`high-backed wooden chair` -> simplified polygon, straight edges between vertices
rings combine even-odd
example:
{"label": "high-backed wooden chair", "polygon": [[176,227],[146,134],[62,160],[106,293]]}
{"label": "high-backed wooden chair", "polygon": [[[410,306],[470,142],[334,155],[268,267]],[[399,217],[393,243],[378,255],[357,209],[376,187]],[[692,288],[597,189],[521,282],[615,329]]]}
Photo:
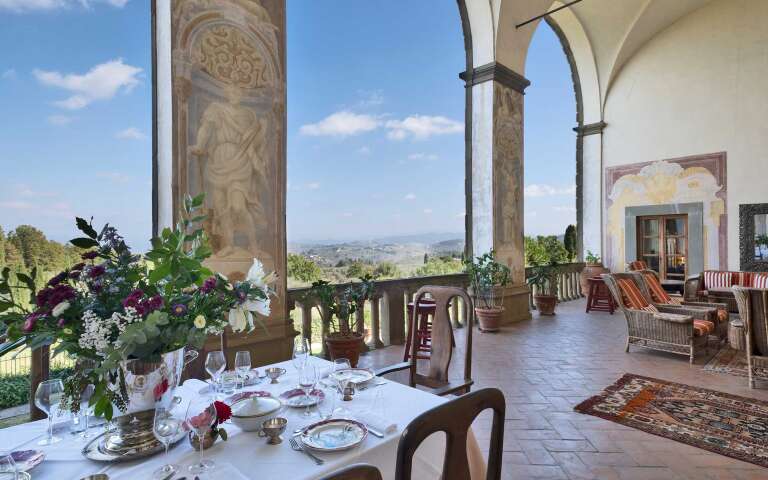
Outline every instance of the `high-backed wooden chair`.
{"label": "high-backed wooden chair", "polygon": [[375,466],[364,464],[358,464],[349,466],[325,476],[320,480],[383,480],[379,470]]}
{"label": "high-backed wooden chair", "polygon": [[[409,370],[409,383],[411,387],[422,386],[428,388],[433,393],[438,395],[459,394],[468,392],[473,382],[471,375],[471,358],[472,352],[473,314],[472,301],[466,291],[457,287],[435,286],[423,286],[416,293],[413,304],[418,305],[428,294],[435,303],[435,311],[432,323],[431,340],[431,353],[428,360],[421,360],[428,363],[428,369],[426,374],[418,373],[417,345],[417,329],[412,327],[409,332],[411,339],[410,346],[410,360],[377,370],[377,375],[384,375],[398,371]],[[448,372],[454,348],[452,324],[450,318],[449,309],[451,301],[457,297],[462,298],[464,306],[464,318],[468,321],[465,329],[466,339],[465,350],[464,379],[457,381],[449,381]]]}
{"label": "high-backed wooden chair", "polygon": [[766,373],[768,369],[768,289],[761,289],[732,286],[740,317],[744,323],[746,355],[748,370],[748,380],[750,388],[755,388],[755,378],[759,377],[764,380],[768,380]]}
{"label": "high-backed wooden chair", "polygon": [[499,480],[501,476],[505,412],[505,400],[501,391],[494,388],[485,388],[463,395],[423,413],[410,422],[402,434],[398,446],[395,480],[411,480],[413,456],[421,443],[433,433],[444,432],[446,440],[442,480],[471,480],[467,451],[467,438],[470,427],[478,414],[489,408],[493,410],[493,417],[486,480]]}

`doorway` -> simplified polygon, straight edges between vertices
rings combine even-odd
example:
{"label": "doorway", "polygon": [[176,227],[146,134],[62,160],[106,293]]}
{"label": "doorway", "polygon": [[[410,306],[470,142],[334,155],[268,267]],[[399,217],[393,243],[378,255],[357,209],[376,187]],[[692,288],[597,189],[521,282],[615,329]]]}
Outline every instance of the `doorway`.
{"label": "doorway", "polygon": [[687,278],[688,238],[688,214],[667,215],[637,216],[637,259],[645,261],[648,267],[658,272],[662,280],[679,280],[683,281]]}

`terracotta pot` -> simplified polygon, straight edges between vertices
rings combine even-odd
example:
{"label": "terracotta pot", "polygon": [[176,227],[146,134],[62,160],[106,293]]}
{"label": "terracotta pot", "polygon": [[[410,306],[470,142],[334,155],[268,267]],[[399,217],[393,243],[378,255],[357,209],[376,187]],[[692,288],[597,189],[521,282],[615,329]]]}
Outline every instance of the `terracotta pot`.
{"label": "terracotta pot", "polygon": [[557,302],[557,296],[551,295],[534,295],[534,302],[538,311],[540,315],[554,315]]}
{"label": "terracotta pot", "polygon": [[[215,442],[218,438],[218,431],[215,432],[210,428],[203,437],[203,450],[210,448]],[[188,437],[190,443],[197,452],[200,448],[199,437],[190,431]]]}
{"label": "terracotta pot", "polygon": [[589,286],[588,279],[599,276],[604,273],[608,273],[610,271],[600,263],[594,264],[587,263],[583,269],[580,274],[580,282],[582,295],[586,296],[589,290]]}
{"label": "terracotta pot", "polygon": [[504,311],[504,307],[486,308],[475,307],[475,312],[478,322],[478,326],[481,332],[495,332],[499,331],[500,327],[501,318]]}
{"label": "terracotta pot", "polygon": [[326,336],[325,342],[330,356],[332,360],[340,358],[348,358],[352,367],[356,367],[363,347],[363,336],[358,334],[352,334],[344,336],[337,333]]}

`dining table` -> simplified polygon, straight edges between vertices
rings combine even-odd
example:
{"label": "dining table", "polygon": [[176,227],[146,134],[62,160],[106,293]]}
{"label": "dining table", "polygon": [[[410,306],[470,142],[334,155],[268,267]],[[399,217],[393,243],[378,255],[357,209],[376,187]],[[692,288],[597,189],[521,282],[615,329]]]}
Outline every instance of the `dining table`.
{"label": "dining table", "polygon": [[[289,421],[281,444],[271,445],[256,432],[243,431],[229,421],[222,425],[227,431],[228,440],[218,440],[204,452],[206,457],[215,461],[217,467],[204,475],[198,474],[199,480],[229,480],[248,479],[271,480],[315,480],[351,464],[366,463],[378,467],[384,479],[394,479],[398,444],[402,432],[415,417],[449,400],[381,377],[377,377],[364,388],[358,388],[351,401],[335,400],[337,406],[345,409],[344,415],[365,423],[367,414],[390,422],[390,431],[381,438],[369,433],[358,447],[341,452],[327,453],[312,452],[325,462],[320,466],[303,453],[292,449],[289,440],[297,429],[321,420],[315,411],[307,418],[304,408],[285,407],[280,415]],[[151,479],[153,472],[168,461],[181,466],[173,480],[194,480],[196,475],[188,473],[188,467],[198,460],[199,454],[185,437],[171,447],[167,459],[162,452],[146,458],[122,462],[100,462],[86,459],[81,452],[88,441],[68,432],[67,422],[62,422],[57,434],[64,440],[49,446],[38,446],[37,442],[46,435],[47,419],[18,425],[0,430],[0,450],[20,450],[39,449],[45,453],[45,460],[29,472],[35,480],[77,480],[96,473],[106,473],[110,480]],[[427,438],[418,449],[413,462],[413,478],[426,480],[441,478],[445,444],[444,434],[438,433]],[[279,383],[272,385],[268,379],[262,379],[256,384],[245,387],[244,391],[264,391],[276,396],[297,387],[299,374],[292,362],[286,361],[258,368],[276,367],[285,369],[286,373],[278,379]],[[485,479],[485,463],[474,435],[470,429],[466,447],[473,480]],[[175,391],[182,404],[193,396],[205,395],[197,387],[191,388],[186,382]],[[319,371],[330,371],[331,362],[313,356],[310,360]],[[103,433],[103,427],[93,427],[91,431],[95,436]]]}

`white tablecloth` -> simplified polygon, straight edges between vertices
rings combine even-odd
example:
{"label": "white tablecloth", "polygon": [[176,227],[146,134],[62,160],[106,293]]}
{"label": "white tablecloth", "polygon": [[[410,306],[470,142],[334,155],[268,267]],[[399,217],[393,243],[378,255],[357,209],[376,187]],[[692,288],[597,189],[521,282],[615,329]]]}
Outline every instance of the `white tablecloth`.
{"label": "white tablecloth", "polygon": [[[288,438],[295,429],[310,422],[296,409],[286,409],[281,415],[289,420],[282,445],[272,446],[253,432],[243,432],[229,422],[223,424],[229,435],[228,441],[217,440],[213,447],[205,451],[206,458],[212,458],[220,466],[210,476],[201,478],[235,480],[239,478],[266,480],[286,480],[317,479],[344,466],[356,463],[370,463],[381,469],[384,480],[394,478],[396,453],[400,434],[410,421],[418,415],[447,400],[437,396],[393,382],[384,385],[357,392],[352,402],[336,402],[355,414],[366,412],[378,392],[382,393],[384,408],[378,413],[397,424],[397,431],[386,435],[381,439],[369,434],[362,446],[349,451],[331,454],[316,454],[325,460],[325,465],[317,466],[305,455],[290,448]],[[46,453],[46,460],[31,472],[35,480],[76,480],[87,475],[99,472],[107,473],[112,480],[151,478],[151,473],[165,462],[165,455],[159,454],[146,459],[123,463],[100,463],[85,459],[80,452],[85,443],[64,430],[57,434],[65,439],[52,446],[40,447],[35,444],[46,431],[47,419],[0,430],[0,450],[41,449]],[[422,444],[414,461],[414,478],[423,479],[440,478],[444,448],[444,434],[435,434]],[[186,468],[196,461],[198,454],[184,438],[170,450],[169,458],[171,462],[181,465],[185,471],[174,478],[186,475],[190,480],[195,477],[186,473]],[[287,372],[277,385],[270,385],[268,379],[248,390],[265,390],[277,395],[296,386],[296,371],[288,361],[275,365],[286,368]],[[477,446],[472,436],[469,454],[477,461]],[[322,365],[324,360],[313,358],[313,362]],[[92,430],[97,434],[101,426]]]}

